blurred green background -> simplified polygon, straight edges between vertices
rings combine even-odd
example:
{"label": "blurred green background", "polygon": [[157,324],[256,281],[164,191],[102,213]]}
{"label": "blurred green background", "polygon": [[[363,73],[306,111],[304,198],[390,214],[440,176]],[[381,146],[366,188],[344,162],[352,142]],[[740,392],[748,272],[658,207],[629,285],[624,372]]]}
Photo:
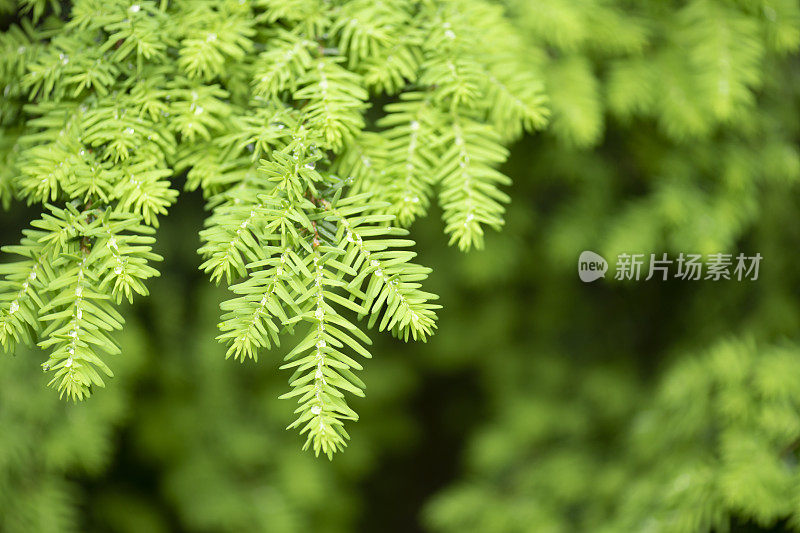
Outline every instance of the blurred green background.
{"label": "blurred green background", "polygon": [[[278,370],[283,352],[263,353],[259,363],[224,361],[224,347],[214,341],[223,289],[213,289],[197,268],[198,233],[204,217],[201,197],[186,193],[161,224],[156,251],[165,256],[161,277],[150,282],[151,296],[129,309],[110,386],[77,406],[63,402],[46,386],[38,351],[0,358],[0,531],[225,532],[255,531],[628,532],[787,531],[800,528],[800,270],[797,182],[800,177],[800,5],[795,1],[509,1],[506,8],[539,52],[529,63],[546,81],[554,118],[546,132],[519,140],[503,170],[514,179],[505,230],[488,236],[485,250],[463,254],[447,246],[436,211],[413,227],[421,263],[433,268],[429,288],[441,296],[439,331],[427,344],[408,344],[380,335],[363,375],[368,397],[352,400],[361,420],[349,426],[352,444],[331,462],[300,451],[302,439],[289,430],[292,406],[276,399],[285,389],[287,376]],[[579,282],[576,257],[585,249],[613,258],[619,253],[760,253],[764,257],[758,281]],[[35,213],[17,204],[0,213],[0,243],[14,243]]]}

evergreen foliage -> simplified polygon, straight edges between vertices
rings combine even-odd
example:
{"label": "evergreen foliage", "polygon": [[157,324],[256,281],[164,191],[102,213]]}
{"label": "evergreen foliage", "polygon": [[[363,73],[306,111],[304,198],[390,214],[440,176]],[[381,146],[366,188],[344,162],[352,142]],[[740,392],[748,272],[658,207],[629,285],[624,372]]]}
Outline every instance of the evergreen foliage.
{"label": "evergreen foliage", "polygon": [[[10,23],[0,39],[0,201],[5,208],[43,211],[4,256],[0,289],[0,340],[17,357],[0,360],[0,531],[209,531],[336,531],[417,526],[410,508],[424,498],[419,520],[430,531],[678,532],[798,530],[800,408],[798,354],[797,183],[800,173],[800,8],[794,0],[605,0],[329,2],[298,0],[152,2],[0,0]],[[766,258],[757,283],[599,282],[586,286],[575,279],[575,256],[588,248],[612,259],[620,252],[759,252]],[[274,397],[286,375],[297,407],[291,426],[307,434],[306,448],[330,455],[352,436],[356,445],[331,465],[297,453],[285,406]],[[208,210],[197,257],[183,258],[192,224],[175,204],[180,187],[202,196]],[[143,487],[100,475],[111,462],[150,471]],[[185,271],[170,271],[169,261],[200,270],[221,288],[196,286]],[[46,349],[45,376],[32,372],[30,343]],[[124,424],[125,452],[111,460],[112,431]],[[100,397],[68,407],[42,386],[48,382],[67,398]],[[418,265],[407,231],[411,224],[428,268]],[[287,353],[282,374],[263,362]],[[112,368],[120,383],[96,392]],[[410,351],[394,340],[430,339]],[[439,324],[434,291],[448,307]],[[424,215],[442,213],[443,228]],[[370,327],[393,334],[366,336]]]}
{"label": "evergreen foliage", "polygon": [[[515,190],[514,198],[557,196],[558,206],[542,206],[544,215],[519,215],[518,233],[492,244],[500,258],[477,259],[468,272],[514,270],[509,287],[536,296],[533,303],[512,303],[501,280],[486,280],[464,305],[506,310],[504,317],[493,321],[488,312],[476,315],[487,340],[471,337],[463,345],[474,346],[468,367],[479,367],[490,412],[464,447],[462,476],[427,503],[422,519],[431,531],[643,531],[676,532],[797,530],[797,518],[797,303],[789,288],[794,283],[796,231],[785,226],[797,210],[796,184],[800,174],[800,99],[797,70],[800,7],[791,2],[709,2],[573,3],[539,1],[539,10],[511,3],[532,40],[560,51],[540,58],[554,114],[548,140],[533,144],[519,165],[531,164],[540,183]],[[624,251],[681,251],[758,250],[772,257],[770,271],[754,285],[631,286],[606,280],[613,288],[591,291],[574,285],[575,250],[595,249],[609,259]],[[518,242],[534,243],[527,253],[520,252]]]}
{"label": "evergreen foliage", "polygon": [[140,370],[143,362],[142,329],[135,324],[129,324],[121,335],[129,354],[120,364],[122,376],[117,386],[103,392],[96,401],[72,405],[60,401],[46,386],[47,380],[28,360],[36,354],[26,347],[18,358],[7,358],[0,376],[0,458],[0,530],[8,533],[81,531],[84,520],[81,509],[86,502],[79,481],[80,476],[96,478],[108,468],[114,454],[114,434],[128,418],[131,411],[130,378]]}
{"label": "evergreen foliage", "polygon": [[[222,304],[219,340],[229,346],[227,356],[242,360],[279,345],[282,333],[305,328],[305,336],[289,351],[284,368],[293,369],[288,397],[298,400],[296,427],[309,436],[305,446],[329,456],[347,443],[343,421],[357,419],[344,394],[363,395],[364,384],[355,374],[370,341],[351,316],[403,339],[426,340],[436,328],[436,297],[422,288],[429,269],[414,264],[405,226],[424,213],[437,190],[447,233],[462,250],[483,246],[484,227],[500,228],[508,196],[500,188],[511,181],[496,169],[508,156],[502,144],[545,125],[547,114],[541,83],[524,68],[524,47],[500,8],[487,2],[280,2],[85,0],[66,5],[44,1],[20,2],[15,21],[3,35],[0,74],[5,95],[1,125],[6,167],[0,189],[4,205],[13,199],[43,206],[47,211],[18,245],[4,249],[24,259],[4,265],[0,312],[0,342],[8,352],[21,342],[51,350],[44,367],[62,396],[83,400],[112,373],[104,355],[119,353],[111,335],[124,322],[115,304],[147,293],[146,280],[158,274],[152,234],[179,194],[174,181],[186,175],[186,190],[201,189],[211,211],[201,235],[202,268],[215,283],[226,282],[235,296]],[[389,96],[384,112],[365,115],[372,97]],[[375,153],[354,156],[366,144]]]}

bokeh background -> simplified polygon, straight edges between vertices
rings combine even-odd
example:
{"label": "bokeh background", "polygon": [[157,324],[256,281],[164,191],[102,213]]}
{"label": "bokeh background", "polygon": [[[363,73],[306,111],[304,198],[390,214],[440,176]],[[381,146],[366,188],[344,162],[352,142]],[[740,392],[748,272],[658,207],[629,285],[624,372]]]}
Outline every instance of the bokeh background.
{"label": "bokeh background", "polygon": [[[363,375],[368,397],[352,400],[361,420],[348,426],[353,442],[331,462],[300,451],[302,438],[286,429],[293,406],[276,398],[287,388],[279,352],[264,353],[258,362],[228,362],[214,336],[224,290],[213,288],[198,270],[198,233],[205,215],[201,197],[186,193],[161,223],[156,250],[166,258],[148,297],[127,308],[121,355],[110,363],[117,377],[85,403],[67,404],[47,387],[37,350],[0,358],[0,532],[192,532],[423,531],[448,532],[633,532],[788,531],[800,528],[800,238],[798,186],[800,175],[800,5],[794,0],[643,0],[510,0],[505,6],[534,50],[529,67],[545,80],[553,117],[546,131],[518,140],[503,171],[514,179],[505,229],[488,236],[485,249],[463,254],[447,245],[436,210],[413,227],[421,263],[433,267],[429,288],[441,296],[440,329],[427,344],[405,344],[380,335]],[[576,257],[587,248],[614,259],[618,253],[759,253],[764,257],[757,281],[579,282]],[[16,204],[0,212],[0,244],[13,244],[36,212]]]}

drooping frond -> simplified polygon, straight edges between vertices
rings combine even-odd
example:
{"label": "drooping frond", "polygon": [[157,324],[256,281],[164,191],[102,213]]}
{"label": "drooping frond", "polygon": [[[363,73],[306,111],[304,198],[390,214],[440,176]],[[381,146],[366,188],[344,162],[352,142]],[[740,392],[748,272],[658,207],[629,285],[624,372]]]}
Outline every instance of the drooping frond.
{"label": "drooping frond", "polygon": [[0,108],[0,205],[14,200],[51,206],[18,245],[6,248],[23,259],[4,265],[0,294],[0,344],[10,351],[19,343],[37,343],[51,353],[46,364],[61,395],[82,400],[112,372],[107,356],[118,352],[113,336],[123,323],[118,304],[148,293],[147,280],[156,275],[153,233],[178,197],[178,186],[201,193],[209,213],[199,236],[200,270],[233,293],[221,306],[220,339],[232,359],[253,359],[293,338],[286,366],[293,369],[290,396],[299,399],[296,423],[316,453],[332,454],[348,440],[343,422],[357,418],[345,401],[348,394],[362,394],[358,357],[369,355],[364,327],[389,332],[403,340],[426,340],[436,330],[436,297],[423,288],[430,269],[417,264],[407,228],[439,199],[451,241],[464,250],[482,246],[485,229],[502,226],[507,178],[496,169],[506,158],[505,144],[544,127],[548,114],[541,73],[527,69],[530,47],[499,6],[484,0],[403,0],[399,2],[229,1],[79,0],[67,6],[55,2],[27,0],[21,4],[19,21],[0,36],[0,85],[6,97]]}

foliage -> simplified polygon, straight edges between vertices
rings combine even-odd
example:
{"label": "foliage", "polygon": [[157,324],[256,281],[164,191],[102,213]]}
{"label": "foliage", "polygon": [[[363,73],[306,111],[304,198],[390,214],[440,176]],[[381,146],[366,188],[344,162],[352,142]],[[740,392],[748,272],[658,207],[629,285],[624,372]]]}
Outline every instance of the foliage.
{"label": "foliage", "polygon": [[[552,96],[552,139],[529,145],[529,156],[519,158],[542,181],[514,192],[515,202],[529,197],[540,209],[533,229],[520,224],[502,259],[483,258],[469,272],[501,270],[500,265],[517,265],[510,282],[523,294],[536,294],[535,303],[515,303],[487,279],[477,305],[503,309],[513,320],[482,341],[471,339],[471,364],[480,368],[491,413],[465,446],[462,476],[430,501],[422,517],[432,531],[639,531],[686,532],[796,529],[798,408],[796,379],[798,306],[789,287],[795,282],[793,244],[799,236],[785,224],[796,211],[796,182],[800,172],[797,77],[798,7],[792,3],[698,1],[672,4],[589,2],[579,8],[567,2],[541,2],[541,11],[516,5],[519,23],[530,29],[531,38],[561,52],[543,58],[540,69],[564,91]],[[622,252],[718,252],[724,250],[758,250],[771,257],[768,272],[752,285],[707,283],[695,288],[679,282],[627,284],[606,280],[603,287],[574,286],[575,251],[593,249],[610,259]],[[514,242],[533,242],[531,251],[519,252]],[[495,357],[484,359],[476,355],[490,348]],[[536,198],[558,198],[554,207]],[[480,313],[475,320],[488,325],[489,318]]]}
{"label": "foliage", "polygon": [[[541,83],[523,67],[526,48],[499,7],[483,1],[405,1],[388,4],[358,1],[324,3],[214,0],[165,2],[80,0],[67,6],[43,1],[22,1],[1,43],[0,81],[6,94],[0,118],[4,167],[0,180],[0,200],[43,205],[45,213],[18,245],[4,248],[23,259],[5,265],[0,304],[0,344],[10,352],[20,343],[36,343],[51,353],[43,367],[62,396],[83,400],[112,373],[104,355],[119,352],[110,334],[122,327],[123,319],[114,303],[148,293],[145,282],[156,275],[153,232],[178,197],[177,182],[185,176],[185,190],[201,189],[211,213],[201,233],[202,268],[216,284],[225,281],[235,296],[223,303],[219,340],[229,346],[227,357],[244,360],[279,345],[281,336],[300,328],[307,332],[288,353],[284,367],[293,370],[288,397],[298,399],[296,427],[308,436],[305,447],[332,456],[349,438],[343,421],[358,419],[344,395],[363,395],[364,383],[356,376],[370,341],[351,315],[403,339],[426,340],[436,328],[436,296],[422,289],[429,270],[413,263],[406,226],[425,213],[436,191],[451,242],[464,250],[482,246],[485,227],[500,228],[507,196],[500,188],[510,180],[496,169],[508,156],[502,144],[545,125],[547,114]],[[377,96],[386,100],[384,112],[365,114]]]}
{"label": "foliage", "polygon": [[[107,469],[115,452],[113,435],[131,414],[130,380],[123,377],[119,386],[101,393],[97,401],[74,406],[67,405],[46,389],[44,376],[26,362],[33,355],[27,351],[20,356],[4,362],[0,380],[0,466],[0,530],[10,533],[79,531],[84,519],[81,515],[81,508],[86,502],[76,478],[83,476],[94,478]],[[138,372],[143,360],[141,339],[144,333],[137,326],[127,327],[123,337],[129,355],[120,364],[127,375],[132,376]]]}
{"label": "foliage", "polygon": [[[11,345],[66,327],[50,276],[60,277],[74,294],[83,253],[98,289],[87,294],[94,340],[80,349],[95,354],[112,336],[95,322],[99,312],[128,319],[119,343],[126,357],[99,357],[122,382],[95,400],[67,408],[41,389],[26,356],[0,360],[0,457],[23,456],[0,467],[1,528],[112,531],[339,531],[368,530],[618,532],[794,531],[800,529],[798,514],[798,356],[797,179],[800,174],[800,6],[789,0],[580,0],[481,2],[292,2],[182,2],[133,4],[20,2],[24,15],[3,37],[3,79],[14,80],[2,105],[0,195],[14,224],[27,214],[19,204],[49,205],[12,251],[0,311],[19,295]],[[752,282],[579,282],[574,265],[580,250],[594,250],[611,259],[621,252],[760,252],[764,257],[760,278]],[[278,375],[255,356],[274,351],[279,341],[286,345],[299,430],[315,416],[325,417],[325,433],[312,426],[309,447],[329,452],[347,437],[334,424],[360,414],[360,423],[347,425],[355,444],[332,465],[300,454],[282,427],[293,423],[276,397]],[[435,314],[433,292],[447,309],[417,329],[393,288],[418,295],[423,309]],[[138,269],[117,288],[114,259],[103,224],[114,225],[115,242]],[[79,33],[100,26],[100,64],[78,59]],[[69,427],[70,437],[48,433],[73,412],[115,411]],[[196,205],[203,201],[210,213],[201,235],[201,262],[193,257]],[[318,348],[330,364],[321,405],[314,389]],[[112,460],[91,453],[119,426],[120,447]],[[44,475],[53,489],[21,504],[17,488],[37,486]],[[29,281],[34,252],[60,255]],[[53,461],[47,449],[78,450],[69,463]],[[153,294],[126,309],[116,303],[147,290]],[[205,287],[192,272],[198,265],[220,288]],[[372,336],[368,352],[362,324],[395,334]],[[416,333],[432,340],[409,349],[402,342]],[[59,358],[70,341],[68,336],[47,347]],[[424,214],[441,211],[447,236]],[[110,398],[123,398],[133,407],[125,417]],[[412,225],[420,266],[403,229]],[[359,398],[362,380],[370,384],[369,398]],[[188,193],[173,205],[184,178]],[[243,365],[226,364],[224,350]],[[144,356],[135,370],[123,363]]]}

